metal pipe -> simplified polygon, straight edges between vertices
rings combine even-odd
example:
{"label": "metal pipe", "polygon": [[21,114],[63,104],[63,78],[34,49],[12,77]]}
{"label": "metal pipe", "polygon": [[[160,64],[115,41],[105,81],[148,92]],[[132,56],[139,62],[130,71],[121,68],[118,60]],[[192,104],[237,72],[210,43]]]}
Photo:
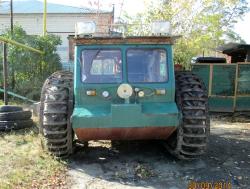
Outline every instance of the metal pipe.
{"label": "metal pipe", "polygon": [[4,104],[7,105],[8,105],[8,100],[7,89],[8,85],[7,81],[8,77],[7,64],[7,45],[4,41],[3,46],[3,72],[4,88]]}
{"label": "metal pipe", "polygon": [[47,31],[47,0],[44,0],[44,7],[43,22],[43,36],[45,36]]}
{"label": "metal pipe", "polygon": [[[16,98],[23,99],[21,100],[27,101],[33,103],[37,103],[37,101],[35,101],[26,97],[19,95],[13,92],[7,91],[8,95],[10,95]],[[0,92],[4,92],[4,89],[0,88]]]}
{"label": "metal pipe", "polygon": [[13,35],[13,0],[10,0],[10,16],[11,30],[11,35]]}
{"label": "metal pipe", "polygon": [[1,36],[0,37],[0,41],[4,41],[3,42],[18,46],[19,47],[32,51],[40,54],[44,54],[44,52],[40,50],[38,50],[34,48],[28,46],[15,41],[10,39],[5,38]]}

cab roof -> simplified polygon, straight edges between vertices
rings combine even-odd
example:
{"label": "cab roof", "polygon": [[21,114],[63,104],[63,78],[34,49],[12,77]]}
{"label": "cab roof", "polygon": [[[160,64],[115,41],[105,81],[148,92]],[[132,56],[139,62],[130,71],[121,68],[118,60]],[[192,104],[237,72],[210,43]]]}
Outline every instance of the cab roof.
{"label": "cab roof", "polygon": [[74,37],[73,40],[76,45],[99,45],[97,44],[106,45],[110,45],[115,44],[113,45],[122,44],[170,44],[172,45],[176,42],[174,41],[180,37],[181,36],[134,36],[124,37],[110,36],[108,37]]}

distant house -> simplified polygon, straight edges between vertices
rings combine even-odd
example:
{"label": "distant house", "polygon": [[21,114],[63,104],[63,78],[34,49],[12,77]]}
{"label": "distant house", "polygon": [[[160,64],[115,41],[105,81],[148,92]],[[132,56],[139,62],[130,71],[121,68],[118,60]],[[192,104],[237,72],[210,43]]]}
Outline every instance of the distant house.
{"label": "distant house", "polygon": [[[95,21],[97,28],[97,33],[109,33],[109,26],[113,23],[114,19],[114,14],[113,10],[109,11],[97,10],[89,8],[82,8],[63,5],[58,4],[48,3],[47,6],[47,32],[55,34],[60,36],[62,40],[62,45],[58,47],[58,52],[61,58],[62,63],[66,63],[69,62],[69,42],[67,37],[74,34],[75,27],[75,23],[85,21]],[[35,0],[21,0],[17,1],[13,1],[14,23],[21,25],[28,34],[33,35],[41,35],[43,31],[43,2]],[[9,3],[5,1],[0,4],[0,34],[6,28],[10,26],[10,10]]]}

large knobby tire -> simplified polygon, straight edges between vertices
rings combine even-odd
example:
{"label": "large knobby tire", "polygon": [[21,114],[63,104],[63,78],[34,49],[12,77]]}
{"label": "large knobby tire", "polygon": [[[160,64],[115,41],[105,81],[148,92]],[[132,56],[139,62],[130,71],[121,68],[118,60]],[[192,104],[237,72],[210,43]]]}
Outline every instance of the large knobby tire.
{"label": "large knobby tire", "polygon": [[72,128],[70,122],[70,117],[72,113],[73,107],[73,73],[65,71],[60,71],[51,75],[45,82],[43,86],[41,95],[40,118],[40,131],[45,139],[45,143],[46,147],[51,154],[58,157],[64,157],[70,155],[73,151],[73,133]]}
{"label": "large knobby tire", "polygon": [[0,113],[6,112],[10,112],[21,111],[23,110],[23,108],[19,106],[5,105],[4,106],[0,106]]}
{"label": "large knobby tire", "polygon": [[189,72],[176,72],[176,101],[178,108],[182,115],[182,119],[181,124],[177,129],[175,133],[169,138],[166,145],[169,151],[179,159],[195,159],[203,155],[206,151],[210,129],[210,125],[208,109],[208,98],[207,91],[204,84],[196,75]]}
{"label": "large knobby tire", "polygon": [[31,111],[16,111],[12,112],[1,112],[0,115],[0,121],[7,121],[22,120],[26,120],[30,119],[32,115]]}
{"label": "large knobby tire", "polygon": [[0,131],[6,131],[4,132],[9,131],[16,130],[32,127],[33,125],[33,120],[29,119],[27,120],[23,120],[7,121],[0,121]]}

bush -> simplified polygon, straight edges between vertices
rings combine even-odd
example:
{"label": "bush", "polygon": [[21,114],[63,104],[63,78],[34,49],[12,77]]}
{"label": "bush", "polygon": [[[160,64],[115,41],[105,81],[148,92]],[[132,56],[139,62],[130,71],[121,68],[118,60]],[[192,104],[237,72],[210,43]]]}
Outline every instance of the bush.
{"label": "bush", "polygon": [[[59,37],[54,35],[38,36],[31,36],[26,33],[20,26],[14,26],[13,36],[8,28],[2,36],[16,41],[34,48],[45,52],[45,54],[43,55],[12,45],[8,45],[8,75],[9,73],[8,84],[9,84],[8,89],[16,93],[27,97],[34,100],[39,100],[41,88],[45,79],[52,73],[56,71],[61,69],[60,57],[56,52],[56,47],[62,43]],[[3,87],[2,76],[0,80],[0,85]],[[2,51],[0,55],[2,61]]]}

